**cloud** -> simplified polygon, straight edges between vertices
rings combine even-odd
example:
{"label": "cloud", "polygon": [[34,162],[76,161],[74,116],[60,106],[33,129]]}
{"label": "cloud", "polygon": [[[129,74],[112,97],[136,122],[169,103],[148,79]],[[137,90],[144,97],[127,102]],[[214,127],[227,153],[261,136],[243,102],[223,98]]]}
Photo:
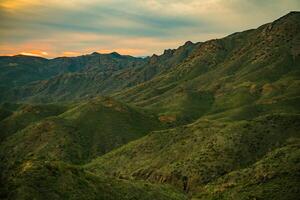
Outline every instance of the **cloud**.
{"label": "cloud", "polygon": [[43,1],[39,0],[1,0],[0,5],[0,54],[9,54],[21,52],[30,52],[36,50],[47,52],[49,57],[68,55],[76,55],[90,51],[121,51],[125,53],[136,55],[149,55],[162,52],[166,48],[174,48],[188,40],[201,41],[224,36],[230,33],[256,27],[264,23],[270,22],[292,10],[300,10],[300,4],[299,0],[266,0],[262,1],[256,0],[149,0],[145,1],[133,0],[70,0],[66,1],[56,0]]}
{"label": "cloud", "polygon": [[19,54],[23,55],[32,56],[48,56],[48,53],[43,51],[36,50],[32,50],[29,52],[20,52]]}

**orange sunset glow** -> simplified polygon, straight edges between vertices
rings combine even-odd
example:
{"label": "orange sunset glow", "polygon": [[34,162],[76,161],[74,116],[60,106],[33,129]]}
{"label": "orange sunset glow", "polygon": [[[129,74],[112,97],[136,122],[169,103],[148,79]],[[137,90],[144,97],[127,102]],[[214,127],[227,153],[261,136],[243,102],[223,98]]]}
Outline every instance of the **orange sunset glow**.
{"label": "orange sunset glow", "polygon": [[[287,0],[283,7],[279,0],[273,1],[272,6],[255,1],[235,0],[231,1],[219,0],[199,0],[181,1],[177,0],[171,1],[153,0],[149,1],[101,0],[84,1],[80,0],[61,1],[55,0],[44,1],[32,0],[1,0],[0,5],[1,18],[0,31],[0,55],[13,55],[20,54],[52,58],[60,56],[75,56],[92,52],[107,53],[116,51],[122,54],[127,54],[135,56],[143,56],[162,53],[164,49],[180,46],[188,40],[193,41],[202,41],[222,37],[234,31],[256,27],[257,25],[274,19],[291,9],[300,8],[299,2],[295,0]],[[255,14],[251,10],[255,10]]]}
{"label": "orange sunset glow", "polygon": [[300,195],[300,6],[300,0],[0,0],[0,200],[214,200],[297,200]]}

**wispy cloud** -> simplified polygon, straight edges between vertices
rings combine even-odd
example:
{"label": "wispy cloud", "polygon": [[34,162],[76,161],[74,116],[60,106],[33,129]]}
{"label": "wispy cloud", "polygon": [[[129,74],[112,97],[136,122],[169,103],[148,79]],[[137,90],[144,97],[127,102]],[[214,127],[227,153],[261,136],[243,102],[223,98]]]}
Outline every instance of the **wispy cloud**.
{"label": "wispy cloud", "polygon": [[97,51],[101,52],[118,51],[125,54],[140,55],[148,55],[161,52],[166,48],[175,48],[187,40],[200,41],[224,36],[230,33],[256,27],[262,24],[273,20],[291,11],[300,9],[300,2],[296,0],[266,0],[262,1],[256,0],[149,0],[145,1],[131,0],[70,0],[66,1],[56,0],[1,0],[0,5],[0,54],[11,54],[39,52],[47,52],[47,54],[37,54],[48,57],[65,56],[70,56]]}

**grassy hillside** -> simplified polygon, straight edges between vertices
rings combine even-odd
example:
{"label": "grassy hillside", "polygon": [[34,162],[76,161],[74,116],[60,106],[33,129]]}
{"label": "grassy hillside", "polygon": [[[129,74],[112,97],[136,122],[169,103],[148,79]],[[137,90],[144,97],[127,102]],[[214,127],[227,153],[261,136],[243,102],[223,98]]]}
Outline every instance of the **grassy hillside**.
{"label": "grassy hillside", "polygon": [[2,103],[0,106],[0,121],[1,121],[12,114],[14,111],[18,109],[21,105],[22,104],[8,103]]}
{"label": "grassy hillside", "polygon": [[[221,39],[198,43],[188,42],[177,49],[167,50],[160,56],[155,55],[143,59],[120,55],[116,53],[102,55],[97,53],[71,58],[58,58],[50,60],[26,56],[0,57],[0,102],[9,101],[0,105],[0,199],[7,199],[164,199],[296,199],[299,195],[300,102],[300,16],[299,12],[292,12],[278,20],[255,29],[233,34]],[[98,97],[101,93],[111,97]]]}
{"label": "grassy hillside", "polygon": [[[52,59],[47,59],[36,57],[17,55],[19,56],[0,56],[0,90],[1,88],[0,102],[14,101],[49,102],[61,101],[75,99],[81,99],[103,93],[104,89],[112,90],[122,85],[123,81],[113,77],[127,70],[132,70],[138,66],[143,64],[144,60],[130,56],[124,56],[117,53],[105,54],[100,54],[95,52],[89,55],[85,55],[76,57],[63,57]],[[111,84],[105,84],[108,80]],[[123,79],[126,79],[126,73]]]}
{"label": "grassy hillside", "polygon": [[[3,128],[3,133],[11,136],[6,138],[1,146],[2,156],[6,161],[6,165],[10,165],[27,157],[35,157],[53,160],[66,160],[73,163],[80,163],[105,153],[130,141],[141,137],[151,131],[162,127],[158,120],[152,116],[124,105],[109,98],[97,98],[92,100],[71,106],[69,109],[57,112],[58,107],[53,105],[37,106],[24,106],[7,118],[1,121]],[[43,112],[38,112],[38,108],[42,108]]]}
{"label": "grassy hillside", "polygon": [[196,194],[194,199],[249,199],[283,199],[281,200],[297,199],[300,194],[299,184],[300,177],[299,173],[300,165],[299,156],[300,158],[300,144],[299,139],[290,139],[287,144],[270,152],[260,160],[249,167],[231,172],[202,188],[199,188],[199,193]]}
{"label": "grassy hillside", "polygon": [[[259,104],[260,108],[271,102],[290,100],[291,97],[298,97],[299,77],[299,45],[300,26],[299,12],[292,12],[287,15],[273,22],[255,29],[233,34],[221,39],[217,39],[199,43],[188,42],[176,49],[166,51],[160,56],[155,55],[143,59],[120,55],[116,53],[108,54],[101,54],[95,53],[88,55],[71,58],[58,58],[50,60],[20,56],[14,57],[1,57],[0,62],[1,71],[0,75],[3,79],[0,84],[4,91],[0,97],[0,102],[9,101],[56,102],[87,99],[99,95],[112,95],[122,101],[159,110],[158,113],[164,117],[177,119],[181,124],[197,119],[198,115],[185,113],[179,117],[180,111],[174,113],[172,109],[180,109],[182,99],[191,93],[196,94],[209,94],[214,97],[214,101],[204,102],[209,104],[208,108],[211,113],[215,114],[242,106]],[[166,107],[166,102],[177,106]],[[31,60],[33,66],[28,66]],[[180,98],[170,98],[176,95]],[[198,105],[194,105],[195,109],[198,109]],[[200,112],[204,113],[200,105]]]}
{"label": "grassy hillside", "polygon": [[85,102],[63,105],[50,104],[46,105],[21,105],[5,104],[4,107],[10,112],[1,122],[1,131],[3,138],[0,149],[1,168],[1,197],[11,199],[42,199],[46,198],[57,199],[80,199],[84,198],[95,199],[130,199],[134,198],[141,199],[185,199],[184,195],[167,186],[162,186],[141,182],[118,180],[101,175],[97,176],[84,171],[78,167],[59,162],[64,161],[71,163],[82,163],[94,158],[130,141],[141,137],[152,130],[163,128],[156,117],[142,111],[129,107],[110,98],[100,97]]}
{"label": "grassy hillside", "polygon": [[146,82],[114,94],[114,97],[135,105],[156,110],[158,114],[168,119],[176,119],[181,123],[187,123],[206,115],[211,119],[224,118],[228,120],[249,119],[271,112],[296,112],[300,110],[299,100],[300,50],[299,51],[300,19],[300,12],[293,12],[273,22],[262,26],[256,29],[233,34],[221,39],[212,40],[202,43],[195,44],[192,51],[184,61]]}
{"label": "grassy hillside", "polygon": [[[56,161],[65,161],[69,163],[84,163],[115,148],[127,143],[132,140],[142,137],[150,131],[163,128],[157,118],[148,113],[129,107],[110,98],[100,97],[88,101],[79,103],[62,106],[53,104],[45,105],[21,105],[9,114],[6,118],[1,121],[1,135],[2,139],[0,150],[1,168],[1,182],[6,184],[0,188],[9,187],[4,191],[0,191],[5,195],[12,195],[10,199],[20,199],[18,198],[30,199],[34,198],[41,199],[46,198],[42,194],[47,193],[47,197],[56,199],[65,198],[80,199],[85,197],[93,199],[121,199],[125,196],[129,199],[142,197],[146,199],[156,198],[161,199],[165,199],[172,194],[167,195],[169,189],[162,187],[128,182],[122,183],[118,181],[87,174],[75,168],[64,167],[66,164],[56,166]],[[107,183],[111,189],[107,189],[107,193],[103,192]],[[174,191],[174,199],[178,199]],[[115,192],[121,188],[124,192],[119,191]],[[83,177],[77,177],[78,173]],[[90,182],[91,185],[83,185]],[[65,184],[69,185],[67,190]],[[43,187],[38,187],[42,183]],[[54,173],[58,176],[53,177]]]}
{"label": "grassy hillside", "polygon": [[158,200],[181,200],[188,199],[182,194],[181,194],[171,187],[160,185],[155,185],[140,181],[119,180],[101,175],[97,176],[84,170],[81,167],[75,166],[61,162],[52,162],[42,161],[26,160],[15,172],[10,178],[8,182],[2,182],[3,186],[0,191],[0,199],[35,199],[39,200],[48,199],[66,199],[117,200],[130,200],[134,199],[147,200],[157,199]]}
{"label": "grassy hillside", "polygon": [[0,122],[0,136],[1,140],[2,140],[7,137],[16,132],[23,129],[33,122],[37,122],[45,118],[58,115],[65,111],[66,111],[67,107],[66,105],[57,105],[53,104],[43,105],[33,105],[11,104],[7,104],[7,103],[2,105],[2,110],[3,116],[5,112],[6,113],[5,115]]}
{"label": "grassy hillside", "polygon": [[[95,173],[103,171],[114,176],[148,180],[152,182],[165,183],[171,184],[186,192],[193,194],[203,187],[207,184],[235,170],[241,170],[257,162],[270,152],[275,151],[285,145],[290,139],[299,138],[300,116],[298,115],[280,114],[282,115],[269,115],[257,118],[249,121],[231,122],[222,122],[206,120],[201,120],[189,125],[167,130],[154,132],[138,140],[134,141],[95,160],[88,164],[87,168]],[[288,168],[294,167],[291,162],[291,166],[282,164]]]}

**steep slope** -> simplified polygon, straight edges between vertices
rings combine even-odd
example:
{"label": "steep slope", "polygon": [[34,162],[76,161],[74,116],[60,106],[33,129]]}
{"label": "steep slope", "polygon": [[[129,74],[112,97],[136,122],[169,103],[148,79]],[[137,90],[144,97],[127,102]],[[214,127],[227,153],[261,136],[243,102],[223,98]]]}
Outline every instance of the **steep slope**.
{"label": "steep slope", "polygon": [[[300,109],[299,100],[300,51],[299,47],[300,39],[300,16],[299,12],[292,12],[287,15],[269,24],[264,25],[256,29],[230,35],[224,38],[197,44],[187,58],[182,62],[150,80],[131,88],[118,92],[112,96],[135,105],[145,107],[156,110],[161,115],[163,119],[176,119],[181,123],[190,122],[204,115],[210,118],[243,119],[249,119],[270,112],[293,112]],[[186,108],[189,104],[194,104],[192,109]],[[198,110],[196,115],[188,110]]]}
{"label": "steep slope", "polygon": [[58,115],[67,110],[68,106],[64,105],[47,104],[41,105],[30,105],[14,104],[10,104],[6,103],[2,105],[3,112],[7,113],[0,122],[0,142],[5,138],[16,132],[25,128],[30,124],[34,122],[37,122],[45,118]]}
{"label": "steep slope", "polygon": [[[61,68],[60,73],[44,78],[36,79],[40,81],[29,81],[23,86],[16,87],[8,92],[2,101],[6,100],[38,102],[51,102],[75,100],[80,100],[105,94],[109,94],[113,92],[145,82],[162,73],[169,70],[170,68],[183,62],[197,45],[190,42],[188,42],[177,49],[171,50],[167,50],[160,56],[154,55],[151,57],[143,59],[129,56],[122,56],[117,53],[103,54],[94,53],[90,55],[82,56],[71,58],[58,58],[51,60],[47,60],[47,69],[52,69]],[[3,65],[8,64],[3,62]],[[12,56],[10,59],[14,60]]]}
{"label": "steep slope", "polygon": [[[223,122],[204,120],[200,120],[192,124],[185,126],[167,130],[154,132],[138,140],[132,142],[97,159],[87,165],[87,168],[95,173],[103,171],[114,176],[148,180],[152,182],[172,184],[180,189],[193,195],[207,184],[235,170],[240,170],[253,164],[263,158],[266,154],[284,146],[290,139],[297,138],[299,142],[300,115],[293,115],[284,114],[280,115],[269,115],[249,121],[233,122]],[[282,165],[292,169],[298,165],[297,163],[289,165],[283,163]]]}
{"label": "steep slope", "polygon": [[[25,106],[1,122],[3,128],[2,133],[11,136],[6,138],[1,145],[1,158],[5,160],[5,165],[12,166],[18,162],[30,157],[49,160],[59,160],[68,161],[74,163],[80,163],[88,161],[90,159],[103,154],[132,140],[142,137],[150,131],[163,127],[156,118],[150,115],[137,110],[115,101],[110,98],[97,98],[78,104],[76,104],[63,111],[60,110],[54,114],[53,108],[60,108],[53,105],[49,106]],[[37,108],[43,108],[43,112],[37,113]]]}
{"label": "steep slope", "polygon": [[[103,55],[98,53],[72,58],[59,58],[51,60],[18,56],[20,63],[15,64],[14,57],[1,58],[3,72],[0,76],[8,78],[0,81],[1,92],[0,101],[57,102],[50,104],[5,103],[0,106],[0,173],[0,198],[13,199],[186,199],[185,194],[194,199],[296,199],[299,195],[299,186],[300,96],[299,90],[300,78],[300,12],[292,12],[278,20],[255,29],[233,34],[224,38],[195,44],[189,42],[175,50],[166,50],[163,55],[142,59],[119,55],[115,53]],[[118,102],[110,97],[94,97],[99,94],[107,94],[118,99]],[[15,80],[11,78],[19,73],[24,74]],[[23,67],[23,59],[27,60]]]}
{"label": "steep slope", "polygon": [[160,122],[149,114],[131,108],[110,98],[99,97],[88,101],[64,106],[52,105],[21,105],[7,117],[1,123],[5,136],[0,148],[1,172],[1,198],[10,199],[46,199],[130,199],[186,199],[186,197],[170,187],[150,184],[142,182],[119,180],[101,175],[95,175],[85,171],[80,166],[73,166],[66,163],[83,163],[132,140],[141,137],[152,130],[161,128]]}
{"label": "steep slope", "polygon": [[[2,81],[0,85],[4,91],[0,97],[0,101],[21,101],[43,102],[64,101],[85,99],[102,94],[108,95],[117,92],[114,96],[125,101],[150,108],[166,110],[166,102],[174,101],[170,95],[188,96],[190,91],[194,93],[210,93],[215,99],[214,106],[210,108],[212,114],[251,104],[257,104],[256,101],[263,99],[262,103],[283,100],[282,94],[289,93],[295,93],[298,86],[299,68],[299,26],[299,12],[292,12],[274,22],[255,29],[233,34],[221,39],[212,40],[201,43],[195,43],[188,42],[177,49],[167,50],[160,56],[155,55],[144,59],[127,56],[122,56],[116,53],[106,54],[95,53],[88,55],[71,58],[58,58],[50,60],[20,56],[12,57],[4,57],[0,59],[1,72],[0,76]],[[194,119],[200,116],[187,116],[179,117],[180,113],[172,113],[169,118],[176,118],[180,121],[190,121],[190,117]],[[235,105],[231,105],[229,93],[233,93],[237,99]],[[170,114],[162,112],[162,116]],[[18,75],[19,79],[13,79]],[[125,87],[130,89],[124,91]],[[176,102],[171,103],[181,105]]]}
{"label": "steep slope", "polygon": [[143,83],[161,74],[166,72],[171,69],[171,68],[184,62],[187,57],[193,52],[200,43],[195,44],[189,41],[183,45],[176,49],[169,49],[164,51],[162,55],[157,56],[159,55],[154,54],[153,56],[146,58],[146,62],[142,67],[138,68],[134,71],[133,76],[129,77],[129,79],[127,83],[127,86],[132,86],[136,85],[140,83]]}
{"label": "steep slope", "polygon": [[74,57],[64,57],[48,60],[43,58],[24,56],[0,57],[0,65],[1,69],[0,74],[0,86],[2,90],[0,97],[0,102],[7,101],[34,100],[41,102],[45,101],[47,102],[60,101],[86,97],[87,94],[93,94],[95,97],[98,93],[102,93],[101,87],[109,89],[113,89],[121,84],[112,82],[103,86],[102,82],[117,72],[134,68],[144,63],[143,59],[120,55],[117,53],[105,54],[93,53],[89,55]]}
{"label": "steep slope", "polygon": [[7,117],[8,117],[21,106],[20,104],[10,103],[4,103],[0,105],[0,121],[1,121]]}
{"label": "steep slope", "polygon": [[32,57],[19,55],[17,56],[0,56],[0,85],[1,89],[4,88],[8,88],[13,87],[20,86],[29,82],[38,80],[45,79],[54,75],[57,73],[57,68],[53,68],[51,69],[47,67],[48,60],[43,58],[37,57]]}
{"label": "steep slope", "polygon": [[297,199],[300,194],[300,190],[298,186],[300,182],[300,177],[299,173],[300,167],[300,163],[299,159],[300,155],[300,144],[299,139],[289,141],[287,145],[270,152],[262,159],[249,167],[241,170],[234,171],[222,177],[200,189],[200,192],[196,196],[203,200],[214,199],[283,199],[281,200]]}
{"label": "steep slope", "polygon": [[[39,199],[46,198],[40,195],[46,192],[49,197],[59,199],[60,197],[67,198],[71,197],[77,199],[86,195],[92,195],[91,199],[98,199],[98,191],[106,200],[106,194],[108,199],[122,199],[123,194],[129,199],[134,197],[137,198],[142,196],[146,199],[157,198],[166,199],[168,190],[163,187],[131,183],[118,183],[115,180],[93,176],[77,170],[56,166],[55,161],[64,161],[70,163],[84,163],[115,148],[127,143],[132,140],[142,137],[150,131],[161,128],[162,126],[157,119],[149,114],[127,106],[110,98],[100,97],[84,102],[62,106],[53,104],[45,105],[22,105],[17,108],[7,117],[1,121],[1,134],[2,139],[0,148],[1,172],[1,183],[7,183],[0,189],[7,188],[0,192],[4,195],[12,195],[11,199],[35,197]],[[70,184],[69,190],[56,184]],[[124,193],[115,194],[114,190],[124,189]],[[88,189],[92,193],[82,194],[79,192]],[[82,181],[86,183],[90,182],[91,185],[87,185],[79,186]],[[52,192],[47,192],[43,190],[47,187],[51,188]],[[105,193],[105,184],[111,184]],[[169,195],[175,194],[174,199],[178,199],[175,192],[171,192]],[[39,188],[39,184],[43,184],[45,188]],[[57,176],[52,177],[53,169]],[[131,195],[131,190],[138,192]],[[21,193],[10,193],[15,190]],[[42,176],[45,180],[39,181]],[[65,181],[60,183],[60,178]],[[49,163],[50,169],[45,162]],[[77,177],[78,173],[83,176]],[[35,194],[30,194],[32,190]],[[11,186],[16,189],[10,189]],[[79,191],[76,192],[77,186]]]}
{"label": "steep slope", "polygon": [[183,200],[187,198],[171,187],[160,185],[155,185],[141,181],[119,180],[104,176],[104,175],[97,176],[86,171],[80,167],[71,165],[61,162],[40,162],[32,160],[27,160],[16,170],[14,175],[10,177],[9,182],[5,182],[5,184],[0,191],[0,198],[11,200],[16,199],[36,199],[40,200],[49,199],[71,199],[112,200],[130,200],[134,199],[145,200],[151,200],[155,199],[160,200]]}

